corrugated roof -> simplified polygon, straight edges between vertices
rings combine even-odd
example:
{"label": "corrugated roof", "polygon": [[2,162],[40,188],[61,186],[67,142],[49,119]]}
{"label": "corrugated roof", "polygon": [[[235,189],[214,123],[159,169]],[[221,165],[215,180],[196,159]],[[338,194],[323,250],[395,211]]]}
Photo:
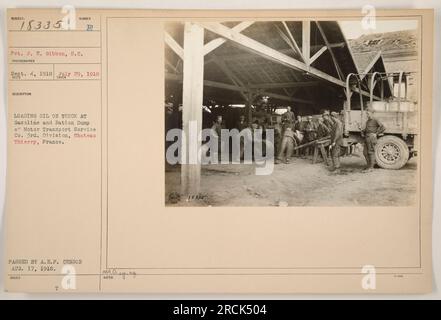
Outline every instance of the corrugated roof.
{"label": "corrugated roof", "polygon": [[417,44],[418,46],[417,30],[405,30],[403,31],[371,34],[362,36],[356,39],[352,39],[349,43],[353,51],[359,53],[364,52],[377,51],[381,50],[385,54],[396,52],[407,53],[405,52],[417,54]]}

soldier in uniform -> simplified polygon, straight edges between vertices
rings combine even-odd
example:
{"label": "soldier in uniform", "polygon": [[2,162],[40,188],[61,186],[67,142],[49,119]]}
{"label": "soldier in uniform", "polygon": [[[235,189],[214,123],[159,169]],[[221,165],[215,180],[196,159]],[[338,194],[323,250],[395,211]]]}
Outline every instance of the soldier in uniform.
{"label": "soldier in uniform", "polygon": [[291,107],[289,106],[288,105],[287,110],[282,116],[282,122],[288,122],[290,124],[294,124],[295,121],[295,117],[294,112],[291,111]]}
{"label": "soldier in uniform", "polygon": [[289,121],[285,121],[283,124],[283,128],[282,139],[280,149],[276,160],[276,164],[280,164],[285,158],[285,163],[289,163],[293,152],[294,147],[296,144],[294,135],[293,126]]}
{"label": "soldier in uniform", "polygon": [[[303,121],[301,116],[299,115],[297,115],[296,120],[293,127],[295,132],[295,137],[297,146],[303,142],[304,134],[305,121]],[[304,151],[303,149],[299,149],[295,151],[296,156],[300,156]]]}
{"label": "soldier in uniform", "polygon": [[213,130],[217,137],[221,138],[221,130],[224,129],[225,129],[225,127],[223,123],[223,119],[222,115],[218,115],[216,118],[216,119],[213,124],[211,129]]}
{"label": "soldier in uniform", "polygon": [[[236,127],[240,133],[241,131],[249,127],[244,115],[240,115],[239,120],[236,124]],[[239,159],[236,160],[240,160],[243,159],[244,153],[244,139],[242,138],[240,138],[240,144]]]}
{"label": "soldier in uniform", "polygon": [[[330,116],[330,112],[328,110],[324,110],[322,115],[323,123],[328,129],[329,130],[329,134],[327,135],[331,135],[331,134],[333,130],[334,125],[334,121],[332,120]],[[328,157],[331,157],[330,151],[331,150],[327,149],[327,153]]]}
{"label": "soldier in uniform", "polygon": [[294,129],[303,133],[304,129],[304,121],[302,121],[302,117],[299,115],[298,115],[294,124]]}
{"label": "soldier in uniform", "polygon": [[224,150],[223,149],[223,144],[221,138],[221,133],[222,129],[225,129],[225,127],[223,123],[223,119],[222,115],[218,115],[216,118],[216,120],[211,128],[213,138],[217,138],[218,144],[218,154],[219,158],[221,154]]}
{"label": "soldier in uniform", "polygon": [[[305,134],[303,142],[306,143],[314,141],[317,139],[317,129],[312,117],[313,116],[308,116],[304,128]],[[306,156],[310,156],[313,147],[310,146],[306,148],[305,152]]]}
{"label": "soldier in uniform", "polygon": [[317,137],[318,139],[323,138],[329,136],[331,132],[331,128],[327,126],[324,122],[323,118],[318,118],[317,127]]}
{"label": "soldier in uniform", "polygon": [[332,129],[334,125],[334,121],[331,119],[329,111],[325,110],[322,115],[323,123],[330,129],[328,130],[332,130]]}
{"label": "soldier in uniform", "polygon": [[333,165],[332,171],[337,171],[337,173],[340,169],[340,160],[341,148],[343,145],[343,125],[339,117],[338,113],[334,112],[331,113],[332,120],[334,123],[334,125],[331,132],[331,144],[330,146],[331,150],[331,154]]}
{"label": "soldier in uniform", "polygon": [[316,140],[317,134],[316,130],[316,126],[314,122],[313,123],[313,118],[312,116],[308,116],[304,127],[305,135],[305,142],[310,142]]}
{"label": "soldier in uniform", "polygon": [[385,126],[377,119],[373,115],[374,110],[369,108],[367,111],[367,120],[364,129],[360,131],[363,138],[364,136],[365,142],[363,150],[363,153],[366,159],[367,165],[365,171],[369,171],[373,169],[376,163],[375,152],[375,144],[376,146],[378,136],[382,136],[385,130]]}
{"label": "soldier in uniform", "polygon": [[245,117],[244,115],[240,115],[239,120],[236,125],[236,127],[239,131],[239,132],[248,127],[248,123],[246,122]]}

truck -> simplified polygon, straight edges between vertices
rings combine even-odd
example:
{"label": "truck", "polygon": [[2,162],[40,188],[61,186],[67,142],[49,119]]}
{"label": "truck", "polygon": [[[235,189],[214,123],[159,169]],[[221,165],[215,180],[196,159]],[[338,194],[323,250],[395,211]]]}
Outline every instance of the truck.
{"label": "truck", "polygon": [[[386,129],[383,135],[378,140],[375,149],[376,162],[381,168],[388,169],[401,169],[408,161],[412,157],[417,155],[418,133],[418,110],[417,103],[408,98],[408,77],[412,74],[408,72],[375,72],[370,74],[358,74],[352,73],[347,76],[346,81],[346,99],[342,113],[344,125],[344,143],[346,147],[346,151],[350,153],[354,144],[363,143],[364,139],[361,134],[367,120],[366,109],[369,108],[374,110],[374,117],[384,124]],[[370,97],[367,103],[359,93],[360,101],[357,105],[357,108],[351,109],[351,103],[352,95],[354,91],[354,87],[358,87],[358,92],[361,92],[361,86],[362,81],[367,75],[368,79]],[[374,91],[380,92],[380,96],[374,96]],[[386,98],[385,91],[387,87],[388,96]]]}

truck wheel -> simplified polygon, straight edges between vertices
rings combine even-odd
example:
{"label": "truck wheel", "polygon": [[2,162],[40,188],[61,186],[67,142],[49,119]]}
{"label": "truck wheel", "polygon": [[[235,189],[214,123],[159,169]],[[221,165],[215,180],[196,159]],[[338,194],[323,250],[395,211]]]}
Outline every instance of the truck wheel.
{"label": "truck wheel", "polygon": [[401,139],[395,136],[388,135],[383,137],[379,138],[375,147],[375,152],[377,164],[381,167],[385,169],[399,169],[403,167],[407,162],[409,158],[409,149],[406,143]]}

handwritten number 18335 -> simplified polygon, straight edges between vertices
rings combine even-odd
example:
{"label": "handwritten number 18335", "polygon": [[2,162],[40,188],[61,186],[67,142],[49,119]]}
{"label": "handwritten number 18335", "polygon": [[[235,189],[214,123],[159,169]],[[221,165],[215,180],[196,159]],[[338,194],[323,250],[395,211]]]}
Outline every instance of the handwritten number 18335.
{"label": "handwritten number 18335", "polygon": [[61,29],[62,25],[62,20],[52,21],[46,21],[31,20],[27,21],[23,21],[20,28],[21,31],[31,31],[44,30],[57,29]]}

